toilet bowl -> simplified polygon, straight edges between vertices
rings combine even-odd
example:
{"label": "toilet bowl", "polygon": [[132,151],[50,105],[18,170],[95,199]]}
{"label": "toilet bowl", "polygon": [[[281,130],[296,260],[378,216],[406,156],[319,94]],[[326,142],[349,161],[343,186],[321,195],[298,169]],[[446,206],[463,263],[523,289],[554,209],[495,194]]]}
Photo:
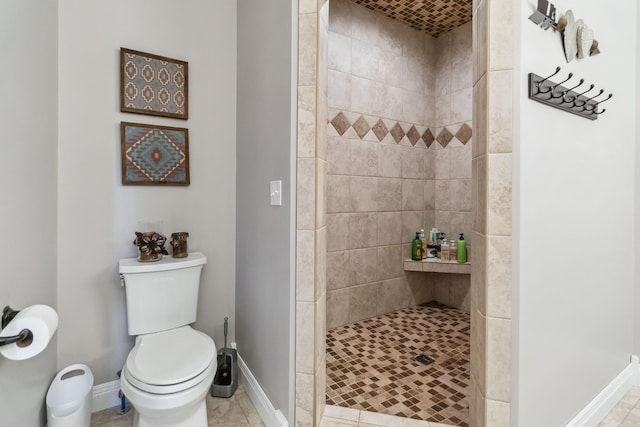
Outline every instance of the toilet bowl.
{"label": "toilet bowl", "polygon": [[135,259],[120,260],[120,272],[125,282],[129,333],[136,336],[134,348],[129,353],[121,374],[121,389],[134,408],[133,427],[207,427],[206,396],[211,385],[217,369],[216,346],[212,339],[204,333],[193,329],[189,324],[195,321],[200,272],[207,260],[201,253],[192,253],[187,258],[163,260],[152,265],[142,265]]}
{"label": "toilet bowl", "polygon": [[208,426],[205,399],[215,374],[217,365],[215,361],[216,350],[213,340],[204,333],[194,330],[189,325],[171,330],[136,337],[136,344],[129,354],[121,375],[121,389],[137,413],[137,426],[204,427]]}

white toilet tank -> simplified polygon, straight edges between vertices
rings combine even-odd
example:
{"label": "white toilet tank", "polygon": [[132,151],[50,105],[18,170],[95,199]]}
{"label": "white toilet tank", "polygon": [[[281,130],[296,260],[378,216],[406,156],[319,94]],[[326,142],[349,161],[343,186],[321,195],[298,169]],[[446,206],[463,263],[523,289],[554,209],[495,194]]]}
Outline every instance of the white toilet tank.
{"label": "white toilet tank", "polygon": [[200,252],[194,252],[183,258],[163,257],[160,261],[150,262],[140,262],[135,258],[119,260],[119,271],[123,278],[125,287],[129,335],[138,335],[162,331],[175,328],[193,323],[196,319],[199,286],[202,267],[207,261],[206,257]]}

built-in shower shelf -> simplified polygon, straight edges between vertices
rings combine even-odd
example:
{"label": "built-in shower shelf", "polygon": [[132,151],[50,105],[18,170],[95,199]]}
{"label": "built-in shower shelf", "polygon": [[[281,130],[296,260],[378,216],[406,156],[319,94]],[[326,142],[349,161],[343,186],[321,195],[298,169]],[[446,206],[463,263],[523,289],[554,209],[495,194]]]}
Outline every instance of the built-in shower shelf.
{"label": "built-in shower shelf", "polygon": [[404,271],[425,272],[443,273],[464,274],[471,274],[471,265],[469,262],[461,264],[456,262],[441,261],[437,259],[430,259],[419,261],[415,261],[408,259],[404,261]]}

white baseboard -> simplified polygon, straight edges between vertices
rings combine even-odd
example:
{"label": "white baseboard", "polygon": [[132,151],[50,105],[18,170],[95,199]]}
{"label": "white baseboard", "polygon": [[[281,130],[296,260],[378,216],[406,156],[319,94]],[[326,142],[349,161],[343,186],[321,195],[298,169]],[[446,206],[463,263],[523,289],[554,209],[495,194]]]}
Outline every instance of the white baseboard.
{"label": "white baseboard", "polygon": [[258,413],[262,419],[266,427],[288,427],[288,422],[281,411],[282,410],[276,410],[243,360],[238,354],[238,365],[245,387],[245,391],[253,403]]}
{"label": "white baseboard", "polygon": [[92,390],[92,412],[96,412],[120,405],[121,401],[118,395],[120,388],[120,380],[115,380],[110,382],[96,385]]}
{"label": "white baseboard", "polygon": [[595,427],[602,421],[631,387],[640,385],[640,365],[638,356],[632,355],[630,364],[617,376],[573,419],[564,427]]}

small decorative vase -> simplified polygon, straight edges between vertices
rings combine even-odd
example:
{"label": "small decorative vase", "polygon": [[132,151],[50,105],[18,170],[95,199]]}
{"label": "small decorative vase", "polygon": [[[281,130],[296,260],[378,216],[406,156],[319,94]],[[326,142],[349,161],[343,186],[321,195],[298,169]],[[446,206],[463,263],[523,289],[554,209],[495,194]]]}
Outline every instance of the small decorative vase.
{"label": "small decorative vase", "polygon": [[169,254],[164,247],[166,240],[164,236],[156,232],[136,232],[136,239],[132,242],[139,247],[139,256],[138,260],[141,262],[152,262],[161,260],[163,255]]}
{"label": "small decorative vase", "polygon": [[176,232],[171,235],[172,240],[170,242],[173,249],[173,254],[171,255],[175,258],[182,258],[188,256],[187,243],[187,239],[189,236],[188,232]]}

